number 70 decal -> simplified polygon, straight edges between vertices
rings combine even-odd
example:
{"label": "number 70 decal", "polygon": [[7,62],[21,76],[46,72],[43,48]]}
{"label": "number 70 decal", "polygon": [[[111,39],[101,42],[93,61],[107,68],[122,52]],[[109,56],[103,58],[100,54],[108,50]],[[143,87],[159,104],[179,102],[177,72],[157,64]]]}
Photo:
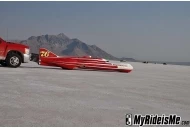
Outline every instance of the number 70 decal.
{"label": "number 70 decal", "polygon": [[41,51],[40,54],[41,57],[48,57],[49,56],[49,52],[47,51]]}

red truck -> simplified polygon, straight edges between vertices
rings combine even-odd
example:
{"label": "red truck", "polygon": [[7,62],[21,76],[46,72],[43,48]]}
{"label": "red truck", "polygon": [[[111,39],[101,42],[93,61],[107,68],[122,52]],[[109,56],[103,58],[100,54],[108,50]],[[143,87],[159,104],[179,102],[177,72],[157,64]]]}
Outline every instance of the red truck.
{"label": "red truck", "polygon": [[22,64],[20,63],[25,63],[29,61],[30,57],[30,51],[29,46],[28,46],[21,44],[10,42],[8,42],[4,41],[1,37],[0,40],[0,64],[3,66],[13,67],[15,68],[20,66]]}

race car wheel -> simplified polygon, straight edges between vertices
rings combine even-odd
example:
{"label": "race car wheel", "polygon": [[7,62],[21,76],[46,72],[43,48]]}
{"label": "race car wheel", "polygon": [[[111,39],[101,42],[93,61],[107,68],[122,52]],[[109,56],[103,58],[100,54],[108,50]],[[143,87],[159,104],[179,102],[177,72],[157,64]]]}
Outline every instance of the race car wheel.
{"label": "race car wheel", "polygon": [[15,68],[20,66],[21,64],[21,58],[18,54],[14,53],[12,53],[8,55],[6,59],[6,64],[10,67],[11,67]]}

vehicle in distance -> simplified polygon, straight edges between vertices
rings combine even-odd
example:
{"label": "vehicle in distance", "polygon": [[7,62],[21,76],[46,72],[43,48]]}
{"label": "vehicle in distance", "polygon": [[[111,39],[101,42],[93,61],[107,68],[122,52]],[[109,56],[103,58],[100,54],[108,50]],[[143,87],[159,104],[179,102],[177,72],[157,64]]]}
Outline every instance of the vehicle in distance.
{"label": "vehicle in distance", "polygon": [[68,70],[79,69],[96,70],[109,71],[113,71],[124,72],[128,73],[132,71],[133,69],[133,67],[129,64],[121,64],[119,65],[113,64],[106,60],[102,58],[93,58],[90,56],[84,56],[80,57],[72,56],[58,56],[52,52],[44,48],[40,48],[39,53],[39,60],[38,64],[40,65],[47,66],[51,66],[60,67],[63,69],[70,69]]}
{"label": "vehicle in distance", "polygon": [[1,38],[0,39],[0,64],[3,66],[13,67],[15,68],[20,66],[22,64],[20,63],[25,63],[29,61],[30,54],[29,54],[30,52],[29,47],[25,45],[11,42],[7,42]]}

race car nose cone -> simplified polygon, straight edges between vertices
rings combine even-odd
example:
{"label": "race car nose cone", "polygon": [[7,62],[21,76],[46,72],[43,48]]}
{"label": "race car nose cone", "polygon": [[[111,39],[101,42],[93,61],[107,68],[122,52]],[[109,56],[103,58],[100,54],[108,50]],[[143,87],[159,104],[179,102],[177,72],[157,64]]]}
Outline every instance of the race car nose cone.
{"label": "race car nose cone", "polygon": [[132,70],[133,70],[133,66],[131,64],[127,64],[127,67]]}

